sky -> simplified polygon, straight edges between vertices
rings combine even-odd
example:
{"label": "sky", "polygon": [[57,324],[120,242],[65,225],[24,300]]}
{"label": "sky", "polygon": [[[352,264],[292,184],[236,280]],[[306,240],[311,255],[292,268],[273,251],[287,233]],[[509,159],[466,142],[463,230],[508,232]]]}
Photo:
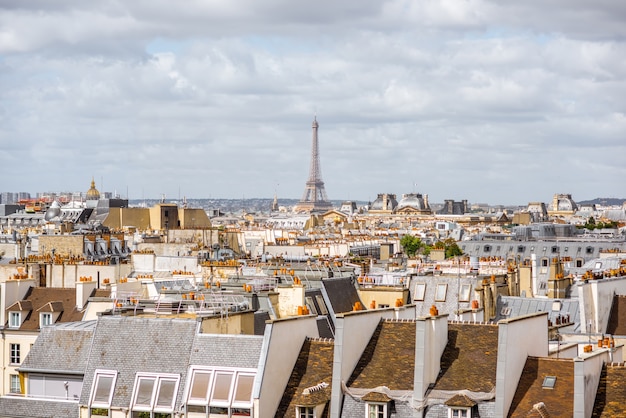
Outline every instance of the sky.
{"label": "sky", "polygon": [[450,199],[479,203],[524,205],[530,202],[550,202],[555,193],[569,193],[576,200],[626,196],[626,2],[611,0],[357,0],[298,2],[291,0],[126,0],[1,0],[0,7],[0,192],[87,191],[93,178],[98,189],[132,199],[157,198],[302,198],[309,175],[313,118],[317,118],[322,177],[329,200],[374,200],[379,193],[423,193],[434,203]]}

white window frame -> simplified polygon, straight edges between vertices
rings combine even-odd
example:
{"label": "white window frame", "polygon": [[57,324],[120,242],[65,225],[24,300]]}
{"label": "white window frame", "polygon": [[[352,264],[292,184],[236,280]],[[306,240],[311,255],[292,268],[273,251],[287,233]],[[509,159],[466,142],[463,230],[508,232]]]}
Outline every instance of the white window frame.
{"label": "white window frame", "polygon": [[296,406],[296,418],[316,418],[315,411],[315,407],[309,406]]}
{"label": "white window frame", "polygon": [[18,374],[10,374],[10,386],[9,386],[11,395],[12,394],[21,394],[21,387],[20,378]]}
{"label": "white window frame", "polygon": [[13,311],[9,312],[9,328],[19,328],[21,325],[21,312],[20,312]]}
{"label": "white window frame", "polygon": [[[386,418],[388,415],[388,403],[372,402],[367,402],[365,405],[365,418],[380,418],[380,414],[382,413],[383,418]],[[377,410],[372,410],[373,407]],[[373,413],[376,415],[371,415]]]}
{"label": "white window frame", "polygon": [[449,413],[448,417],[451,418],[472,418],[472,415],[471,408],[463,407],[449,407]]}
{"label": "white window frame", "polygon": [[40,313],[40,328],[45,327],[43,326],[48,326],[52,324],[52,313],[46,313],[48,312],[44,313]]}
{"label": "white window frame", "polygon": [[[19,343],[11,343],[10,345],[9,358],[9,363],[13,365],[20,364],[21,360],[21,347]],[[18,361],[13,361],[16,360]]]}
{"label": "white window frame", "polygon": [[435,302],[444,302],[446,301],[447,293],[447,289],[448,285],[445,283],[438,283],[437,285],[435,297]]}
{"label": "white window frame", "polygon": [[[111,405],[113,395],[118,373],[116,370],[112,370],[96,369],[94,373],[94,377],[89,400],[90,400],[89,408],[104,408],[109,409]],[[97,390],[98,385],[101,377],[107,377],[112,378],[111,386],[109,390],[108,400],[105,402],[99,402],[94,400]]]}
{"label": "white window frame", "polygon": [[415,289],[413,297],[413,300],[422,301],[423,301],[425,297],[426,287],[426,283],[416,283],[415,285]]}
{"label": "white window frame", "polygon": [[459,301],[462,302],[469,302],[470,298],[471,288],[471,284],[469,283],[463,283],[465,284],[461,284],[461,286],[459,294]]}
{"label": "white window frame", "polygon": [[[251,415],[253,406],[252,398],[254,389],[254,381],[257,375],[257,370],[249,368],[234,368],[214,367],[192,366],[188,373],[186,389],[184,396],[184,405],[205,406],[210,411],[210,407],[227,408],[230,412],[232,408],[243,409],[250,409]],[[228,396],[227,400],[213,400],[216,378],[220,375],[227,375],[231,375],[230,386],[228,390]],[[237,389],[242,377],[253,377],[250,400],[246,402],[235,400]],[[197,397],[192,399],[193,384],[198,374],[210,374],[209,380],[204,398]]]}
{"label": "white window frame", "polygon": [[[142,412],[173,413],[180,382],[180,375],[176,374],[166,374],[144,373],[141,372],[136,374],[130,408],[131,411]],[[140,383],[145,380],[154,380],[148,405],[137,405],[137,397]],[[157,404],[160,393],[164,382],[174,382],[174,389],[171,403],[170,403],[169,407],[159,406]]]}

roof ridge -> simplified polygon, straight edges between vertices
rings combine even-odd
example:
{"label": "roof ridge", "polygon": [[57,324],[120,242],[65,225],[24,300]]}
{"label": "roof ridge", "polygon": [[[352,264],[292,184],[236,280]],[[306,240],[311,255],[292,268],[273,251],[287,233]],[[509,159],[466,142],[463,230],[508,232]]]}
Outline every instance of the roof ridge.
{"label": "roof ridge", "polygon": [[333,338],[315,337],[306,337],[306,341],[315,342],[330,343],[334,343],[335,340]]}

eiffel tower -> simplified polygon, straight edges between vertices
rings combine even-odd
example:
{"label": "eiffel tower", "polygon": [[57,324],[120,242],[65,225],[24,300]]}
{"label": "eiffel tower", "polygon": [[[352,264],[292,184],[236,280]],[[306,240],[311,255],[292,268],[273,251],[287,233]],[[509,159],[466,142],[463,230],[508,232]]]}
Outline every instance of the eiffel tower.
{"label": "eiffel tower", "polygon": [[311,160],[310,165],[309,177],[306,183],[305,190],[302,198],[295,207],[295,212],[303,212],[326,211],[332,209],[332,203],[328,200],[321,175],[319,152],[318,139],[317,133],[319,125],[315,117],[312,126],[313,133],[312,140]]}

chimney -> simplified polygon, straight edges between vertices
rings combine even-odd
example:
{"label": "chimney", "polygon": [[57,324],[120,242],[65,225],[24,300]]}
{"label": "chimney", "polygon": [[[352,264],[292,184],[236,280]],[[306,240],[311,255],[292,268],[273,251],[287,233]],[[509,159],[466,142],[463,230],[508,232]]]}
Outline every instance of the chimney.
{"label": "chimney", "polygon": [[93,290],[97,288],[97,283],[94,279],[89,281],[77,281],[75,285],[76,293],[76,305],[77,309],[82,310],[85,306],[89,298],[93,291]]}
{"label": "chimney", "polygon": [[544,403],[540,402],[533,405],[533,410],[538,412],[542,418],[550,418],[550,415]]}

